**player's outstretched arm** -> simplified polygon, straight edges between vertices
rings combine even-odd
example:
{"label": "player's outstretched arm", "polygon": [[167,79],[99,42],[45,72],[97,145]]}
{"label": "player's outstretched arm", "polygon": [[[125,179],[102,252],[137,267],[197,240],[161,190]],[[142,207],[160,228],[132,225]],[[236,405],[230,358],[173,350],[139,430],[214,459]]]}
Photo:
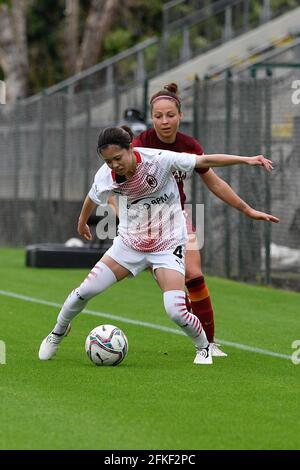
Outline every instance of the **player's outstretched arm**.
{"label": "player's outstretched arm", "polygon": [[238,195],[230,186],[211,169],[209,171],[199,175],[202,180],[206,185],[208,189],[220,199],[227,204],[236,209],[240,211],[250,218],[257,220],[263,220],[278,223],[279,219],[269,214],[266,214],[263,212],[258,211],[253,208],[242,199]]}
{"label": "player's outstretched arm", "polygon": [[253,166],[261,166],[268,171],[273,171],[273,164],[271,160],[267,159],[262,155],[259,155],[251,157],[233,155],[221,154],[212,154],[210,155],[206,155],[196,156],[196,168],[219,167],[234,165],[239,164],[245,164]]}
{"label": "player's outstretched arm", "polygon": [[268,221],[272,222],[277,223],[281,220],[271,214],[268,214],[254,209],[250,207],[249,208],[248,210],[244,212],[248,217],[257,220],[261,220]]}
{"label": "player's outstretched arm", "polygon": [[89,196],[86,196],[85,200],[82,207],[78,222],[77,230],[80,235],[87,240],[92,240],[92,234],[91,234],[89,226],[88,227],[87,222],[89,218],[96,206],[96,204],[91,200]]}

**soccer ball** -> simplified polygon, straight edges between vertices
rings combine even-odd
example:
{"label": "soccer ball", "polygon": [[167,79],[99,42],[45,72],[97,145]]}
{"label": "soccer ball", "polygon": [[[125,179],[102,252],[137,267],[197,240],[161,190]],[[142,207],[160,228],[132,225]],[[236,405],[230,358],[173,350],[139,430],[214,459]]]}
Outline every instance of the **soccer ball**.
{"label": "soccer ball", "polygon": [[121,363],[126,356],[128,351],[128,341],[123,331],[118,327],[111,325],[100,325],[92,330],[88,335],[86,339],[85,346],[86,352],[91,361],[96,365],[100,366],[115,365]]}
{"label": "soccer ball", "polygon": [[84,242],[81,240],[77,238],[70,238],[65,242],[65,246],[68,247],[82,247],[84,246]]}

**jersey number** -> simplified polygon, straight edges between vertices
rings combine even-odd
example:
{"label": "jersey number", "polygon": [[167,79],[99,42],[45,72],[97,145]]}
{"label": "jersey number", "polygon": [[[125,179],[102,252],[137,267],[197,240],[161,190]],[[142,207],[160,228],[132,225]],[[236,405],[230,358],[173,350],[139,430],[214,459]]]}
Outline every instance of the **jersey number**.
{"label": "jersey number", "polygon": [[176,256],[181,259],[183,258],[183,252],[182,254],[183,248],[182,246],[177,246],[173,253]]}

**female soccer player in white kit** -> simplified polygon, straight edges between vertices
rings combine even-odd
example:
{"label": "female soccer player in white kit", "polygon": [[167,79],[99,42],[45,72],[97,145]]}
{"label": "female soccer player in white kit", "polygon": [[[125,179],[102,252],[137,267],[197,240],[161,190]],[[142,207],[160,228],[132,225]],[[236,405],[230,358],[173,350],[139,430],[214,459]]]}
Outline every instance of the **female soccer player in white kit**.
{"label": "female soccer player in white kit", "polygon": [[78,231],[86,240],[91,240],[91,233],[87,224],[87,220],[97,204],[106,204],[108,197],[114,194],[122,195],[119,205],[119,219],[118,236],[114,238],[113,244],[91,271],[82,284],[71,292],[58,315],[57,322],[52,332],[42,341],[39,352],[39,359],[44,360],[51,359],[56,352],[59,344],[69,331],[71,320],[82,311],[90,299],[129,275],[135,275],[150,266],[163,293],[164,308],[171,319],[190,337],[196,348],[195,364],[212,364],[212,359],[206,335],[198,318],[186,310],[184,285],[185,279],[184,249],[187,238],[186,225],[181,207],[178,187],[172,172],[178,170],[191,173],[194,168],[203,168],[238,164],[259,165],[271,172],[273,163],[262,156],[250,157],[243,157],[231,155],[199,155],[143,148],[132,148],[132,136],[129,128],[105,128],[100,134],[98,141],[98,151],[105,163],[96,174],[92,187],[84,202],[78,222]]}

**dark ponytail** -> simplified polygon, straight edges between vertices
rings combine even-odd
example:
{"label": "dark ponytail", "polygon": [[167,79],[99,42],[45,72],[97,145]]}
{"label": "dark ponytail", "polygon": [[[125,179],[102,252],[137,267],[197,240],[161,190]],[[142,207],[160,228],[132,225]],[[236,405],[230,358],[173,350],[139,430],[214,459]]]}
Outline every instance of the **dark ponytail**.
{"label": "dark ponytail", "polygon": [[177,96],[178,99],[178,85],[175,83],[171,83],[166,85],[163,88],[163,90],[166,90],[171,93]]}
{"label": "dark ponytail", "polygon": [[110,145],[116,145],[120,147],[128,150],[133,139],[133,134],[131,130],[128,126],[122,126],[120,127],[112,127],[106,128],[100,132],[98,140],[97,152],[100,154],[102,149],[106,148]]}

